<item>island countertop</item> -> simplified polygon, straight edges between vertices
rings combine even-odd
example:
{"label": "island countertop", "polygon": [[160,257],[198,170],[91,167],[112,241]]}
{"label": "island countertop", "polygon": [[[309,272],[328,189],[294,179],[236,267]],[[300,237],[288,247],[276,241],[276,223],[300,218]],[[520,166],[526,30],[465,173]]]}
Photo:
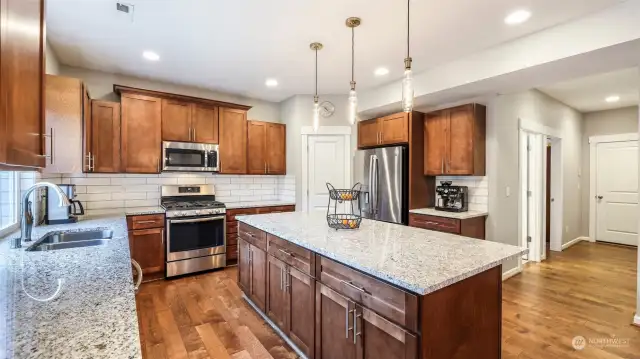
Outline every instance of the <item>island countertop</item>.
{"label": "island countertop", "polygon": [[[10,249],[9,239],[20,234],[16,233],[0,240],[0,358],[113,358],[140,359],[141,355],[134,288],[128,243],[125,215],[119,215],[85,220],[71,224],[34,227],[32,235],[34,242],[24,243],[22,249]],[[26,248],[47,233],[90,230],[91,229],[113,229],[113,237],[106,245],[39,252],[26,252]],[[46,302],[41,301],[53,295],[60,284],[60,292],[56,298]]]}
{"label": "island countertop", "polygon": [[497,266],[508,260],[526,253],[527,249],[495,242],[481,240],[450,234],[383,222],[363,219],[359,229],[351,230],[336,230],[328,227],[325,214],[321,212],[307,213],[301,212],[240,216],[236,218],[242,222],[368,274],[420,295],[425,295]]}

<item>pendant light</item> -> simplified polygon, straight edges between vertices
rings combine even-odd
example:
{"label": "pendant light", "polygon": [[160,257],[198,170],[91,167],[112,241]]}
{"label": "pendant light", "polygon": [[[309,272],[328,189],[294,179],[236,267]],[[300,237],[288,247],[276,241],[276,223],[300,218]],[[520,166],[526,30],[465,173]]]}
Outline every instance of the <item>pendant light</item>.
{"label": "pendant light", "polygon": [[323,44],[316,42],[310,44],[310,48],[315,52],[315,90],[313,110],[313,128],[314,132],[317,132],[319,127],[319,117],[320,115],[318,89],[318,51],[322,49]]}
{"label": "pendant light", "polygon": [[411,0],[407,0],[407,56],[404,61],[405,67],[404,78],[402,82],[402,106],[404,112],[410,112],[413,110],[414,102],[414,87],[411,66],[412,62],[412,58],[410,56],[410,4]]}
{"label": "pendant light", "polygon": [[354,76],[355,68],[355,36],[354,32],[355,28],[361,24],[361,19],[357,17],[351,17],[346,20],[346,26],[351,28],[352,34],[352,67],[351,69],[352,73],[350,85],[351,87],[349,94],[348,103],[348,117],[349,121],[352,125],[356,122],[357,118],[357,107],[358,103],[356,89],[356,84]]}

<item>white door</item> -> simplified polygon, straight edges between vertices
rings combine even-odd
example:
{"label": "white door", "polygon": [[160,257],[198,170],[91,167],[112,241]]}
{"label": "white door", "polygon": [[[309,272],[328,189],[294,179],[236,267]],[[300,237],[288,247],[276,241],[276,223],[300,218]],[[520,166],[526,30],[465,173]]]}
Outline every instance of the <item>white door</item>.
{"label": "white door", "polygon": [[627,141],[625,142],[599,143],[597,146],[596,171],[596,240],[621,244],[638,246],[638,141]]}
{"label": "white door", "polygon": [[346,171],[347,159],[345,151],[345,136],[335,135],[309,135],[308,140],[307,163],[308,167],[307,186],[308,190],[307,211],[326,211],[329,199],[326,183],[329,182],[337,189],[349,187],[346,178]]}

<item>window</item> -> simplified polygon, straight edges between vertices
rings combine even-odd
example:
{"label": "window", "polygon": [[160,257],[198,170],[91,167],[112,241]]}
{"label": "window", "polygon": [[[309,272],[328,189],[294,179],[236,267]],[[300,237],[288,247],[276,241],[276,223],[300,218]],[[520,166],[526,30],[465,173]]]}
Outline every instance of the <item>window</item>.
{"label": "window", "polygon": [[17,216],[18,212],[19,201],[18,197],[19,193],[19,184],[20,172],[0,171],[0,236],[10,232],[16,229],[18,224]]}

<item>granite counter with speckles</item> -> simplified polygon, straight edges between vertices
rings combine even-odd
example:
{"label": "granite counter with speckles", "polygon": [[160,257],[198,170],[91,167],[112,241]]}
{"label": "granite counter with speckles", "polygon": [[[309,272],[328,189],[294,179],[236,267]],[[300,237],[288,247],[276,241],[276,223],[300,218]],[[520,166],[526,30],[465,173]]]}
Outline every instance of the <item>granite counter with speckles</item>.
{"label": "granite counter with speckles", "polygon": [[[10,249],[9,238],[14,238],[18,233],[0,240],[0,358],[50,358],[54,359],[81,358],[139,359],[141,355],[135,298],[125,217],[121,215],[84,220],[74,224],[35,227],[32,236],[35,240],[50,232],[81,231],[95,229],[113,229],[113,237],[106,245],[39,252],[26,252],[25,248],[34,243],[23,243],[23,249]],[[46,301],[50,296],[55,296],[53,300]]]}
{"label": "granite counter with speckles", "polygon": [[518,257],[527,251],[523,248],[433,231],[364,219],[359,229],[351,230],[336,230],[328,227],[324,212],[312,213],[297,212],[242,216],[236,217],[240,221],[361,271],[415,293],[425,295],[497,266],[510,259]]}

